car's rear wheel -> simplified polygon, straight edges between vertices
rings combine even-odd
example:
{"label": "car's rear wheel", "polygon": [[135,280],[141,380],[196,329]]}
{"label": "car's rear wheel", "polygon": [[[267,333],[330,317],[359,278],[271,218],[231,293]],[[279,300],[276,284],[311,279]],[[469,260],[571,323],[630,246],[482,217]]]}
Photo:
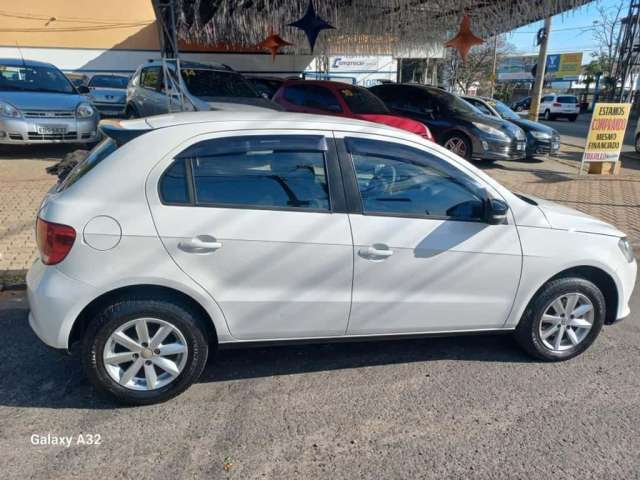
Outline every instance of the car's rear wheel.
{"label": "car's rear wheel", "polygon": [[595,340],[603,325],[606,312],[606,304],[603,294],[597,286],[584,278],[568,277],[550,281],[544,286],[526,309],[515,333],[518,343],[529,353],[535,357],[547,361],[558,361],[570,359],[585,351]]}
{"label": "car's rear wheel", "polygon": [[122,403],[134,405],[144,405],[165,401],[181,393],[197,380],[205,366],[208,353],[208,342],[205,328],[198,312],[178,300],[152,297],[119,300],[106,307],[88,327],[84,337],[82,353],[83,366],[91,382],[100,390],[109,394]]}
{"label": "car's rear wheel", "polygon": [[638,153],[640,153],[640,133],[636,135],[635,140],[635,151]]}
{"label": "car's rear wheel", "polygon": [[134,105],[128,104],[125,110],[125,117],[128,119],[135,119],[140,117],[139,113]]}
{"label": "car's rear wheel", "polygon": [[458,133],[454,133],[447,136],[443,142],[443,146],[454,153],[467,160],[470,160],[472,151],[471,143],[468,138],[464,134]]}

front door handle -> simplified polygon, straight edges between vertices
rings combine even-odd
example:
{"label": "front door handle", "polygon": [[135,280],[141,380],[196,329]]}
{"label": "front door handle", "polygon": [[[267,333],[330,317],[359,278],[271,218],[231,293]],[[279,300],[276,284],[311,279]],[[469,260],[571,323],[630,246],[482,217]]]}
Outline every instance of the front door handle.
{"label": "front door handle", "polygon": [[203,235],[194,237],[188,240],[183,240],[178,243],[178,248],[188,253],[203,254],[210,253],[218,249],[222,248],[223,244],[210,236]]}
{"label": "front door handle", "polygon": [[380,244],[376,244],[359,250],[360,255],[366,258],[387,258],[393,255],[394,252],[388,246]]}

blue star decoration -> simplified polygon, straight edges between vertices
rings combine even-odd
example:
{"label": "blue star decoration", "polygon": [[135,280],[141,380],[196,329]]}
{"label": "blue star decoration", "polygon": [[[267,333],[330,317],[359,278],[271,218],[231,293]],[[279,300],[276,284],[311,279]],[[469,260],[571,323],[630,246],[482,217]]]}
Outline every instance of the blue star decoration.
{"label": "blue star decoration", "polygon": [[312,52],[313,52],[318,35],[323,29],[334,29],[334,27],[316,14],[313,3],[313,0],[309,0],[306,13],[303,17],[296,21],[287,25],[289,26],[298,28],[305,32]]}

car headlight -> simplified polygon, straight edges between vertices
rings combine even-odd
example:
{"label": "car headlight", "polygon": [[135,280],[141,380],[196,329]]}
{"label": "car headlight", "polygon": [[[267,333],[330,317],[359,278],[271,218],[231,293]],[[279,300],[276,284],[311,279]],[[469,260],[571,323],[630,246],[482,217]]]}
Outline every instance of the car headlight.
{"label": "car headlight", "polygon": [[480,123],[473,122],[473,125],[480,130],[492,136],[497,137],[503,139],[508,139],[508,136],[502,131],[496,128]]}
{"label": "car headlight", "polygon": [[551,137],[551,135],[545,132],[539,131],[533,131],[533,130],[529,133],[535,138],[541,140],[549,140]]}
{"label": "car headlight", "polygon": [[86,102],[79,103],[76,109],[76,113],[77,117],[82,118],[86,118],[90,117],[94,115],[95,111],[91,104]]}
{"label": "car headlight", "polygon": [[618,245],[621,251],[629,263],[633,262],[635,258],[634,252],[627,238],[625,237],[624,237],[619,240]]}
{"label": "car headlight", "polygon": [[8,103],[4,102],[0,102],[0,116],[8,118],[20,118],[21,114],[19,110],[12,105]]}

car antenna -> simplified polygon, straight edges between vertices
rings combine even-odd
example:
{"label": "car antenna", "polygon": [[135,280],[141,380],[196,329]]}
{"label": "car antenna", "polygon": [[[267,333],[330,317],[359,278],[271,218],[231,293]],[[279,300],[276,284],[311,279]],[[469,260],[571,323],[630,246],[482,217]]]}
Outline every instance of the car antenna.
{"label": "car antenna", "polygon": [[17,41],[15,41],[17,49],[18,49],[20,56],[22,61],[23,67],[26,67],[26,62],[25,62],[23,54],[21,49]]}

